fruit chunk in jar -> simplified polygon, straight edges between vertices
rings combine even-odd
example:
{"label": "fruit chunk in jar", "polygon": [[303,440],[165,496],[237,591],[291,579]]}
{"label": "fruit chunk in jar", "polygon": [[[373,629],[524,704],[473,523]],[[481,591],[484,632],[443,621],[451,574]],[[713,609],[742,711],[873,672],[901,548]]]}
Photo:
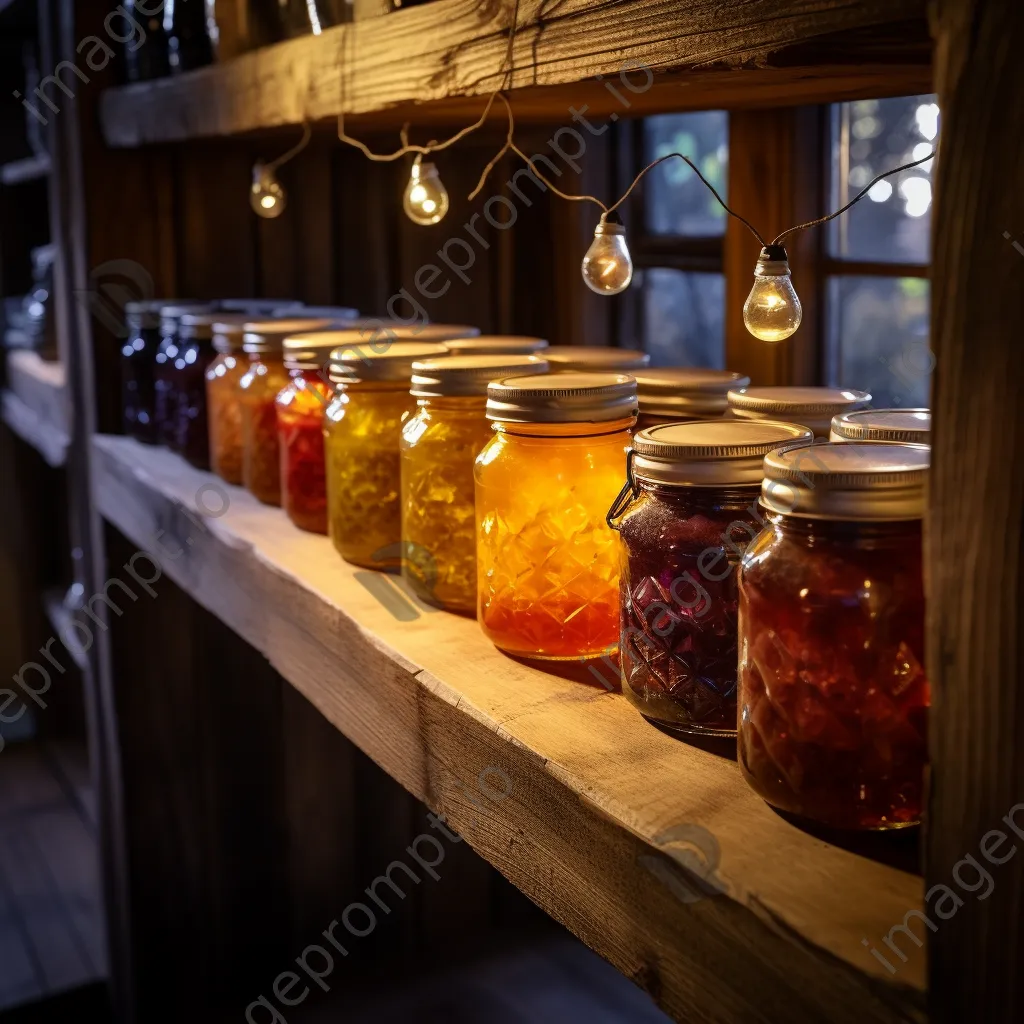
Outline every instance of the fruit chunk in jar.
{"label": "fruit chunk in jar", "polygon": [[292,382],[280,392],[277,401],[277,418],[280,448],[283,508],[298,528],[327,535],[327,509],[323,417],[333,390],[319,376],[317,371],[304,372],[294,376]]}
{"label": "fruit chunk in jar", "polygon": [[619,637],[619,536],[606,525],[606,513],[621,486],[630,422],[601,436],[524,436],[499,429],[476,461],[476,494],[478,525],[478,617],[485,632],[495,645],[509,653],[556,660],[597,657],[616,651]]}
{"label": "fruit chunk in jar", "polygon": [[246,488],[261,502],[272,505],[281,505],[280,459],[275,399],[278,393],[290,380],[280,359],[254,359],[242,380],[239,391],[242,416],[243,455],[243,480]]}
{"label": "fruit chunk in jar", "polygon": [[926,722],[930,687],[923,668],[924,620],[920,522],[898,523],[819,522],[769,526],[747,550],[740,576],[739,762],[749,782],[772,806],[838,828],[886,829],[918,823],[921,814],[923,778],[927,755]]}
{"label": "fruit chunk in jar", "polygon": [[242,430],[240,401],[238,389],[241,380],[248,368],[248,358],[236,353],[223,353],[211,364],[206,373],[207,402],[210,438],[210,457],[212,470],[228,483],[242,484]]}

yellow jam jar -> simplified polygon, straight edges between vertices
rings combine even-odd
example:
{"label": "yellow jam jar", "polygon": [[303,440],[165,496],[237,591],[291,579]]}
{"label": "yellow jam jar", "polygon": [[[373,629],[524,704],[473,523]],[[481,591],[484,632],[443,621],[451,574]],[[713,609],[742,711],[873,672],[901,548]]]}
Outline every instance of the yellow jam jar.
{"label": "yellow jam jar", "polygon": [[637,388],[632,376],[615,373],[567,372],[555,375],[513,377],[489,384],[486,412],[496,431],[475,462],[478,572],[478,617],[485,633],[498,648],[517,656],[556,660],[584,659],[612,653],[618,648],[620,547],[618,535],[607,525],[606,515],[621,487],[630,435],[637,414]]}
{"label": "yellow jam jar", "polygon": [[409,392],[413,362],[446,356],[446,349],[440,344],[394,341],[385,346],[372,343],[346,343],[330,353],[329,375],[336,392],[325,412],[323,422],[326,477],[328,533],[337,551],[349,562],[372,569],[396,569],[401,563],[400,445],[402,422],[416,411],[416,400]]}
{"label": "yellow jam jar", "polygon": [[545,373],[549,364],[534,355],[455,355],[444,358],[423,361],[413,364],[411,394],[417,401],[417,411],[403,423],[401,445],[401,494],[403,573],[414,592],[423,600],[449,610],[474,614],[476,609],[476,527],[474,501],[474,460],[494,433],[485,412],[488,384],[498,378]]}

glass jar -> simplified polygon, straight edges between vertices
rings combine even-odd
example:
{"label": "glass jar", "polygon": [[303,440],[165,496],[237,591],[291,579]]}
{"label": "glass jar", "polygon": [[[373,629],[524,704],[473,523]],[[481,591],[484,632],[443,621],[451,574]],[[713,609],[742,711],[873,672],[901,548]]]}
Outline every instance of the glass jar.
{"label": "glass jar", "polygon": [[213,63],[214,54],[207,16],[207,3],[198,3],[194,0],[164,0],[164,25],[167,32],[169,62],[172,73],[187,71]]}
{"label": "glass jar", "polygon": [[738,761],[749,784],[769,803],[782,810],[832,827],[848,829],[892,829],[915,824],[920,820],[927,753],[926,723],[931,694],[923,665],[925,612],[921,546],[928,450],[925,446],[849,443],[783,449],[766,457],[762,498],[771,522],[747,550],[740,568]]}
{"label": "glass jar", "polygon": [[243,352],[243,323],[221,319],[213,325],[213,346],[218,355],[206,370],[206,387],[209,430],[210,463],[213,471],[228,483],[239,485],[243,482],[242,471],[242,436],[239,388],[241,380],[249,368],[248,359]]}
{"label": "glass jar", "polygon": [[155,357],[161,341],[159,303],[141,301],[126,303],[125,310],[129,334],[122,348],[122,389],[123,429],[125,434],[141,442],[153,445],[157,440],[155,413]]}
{"label": "glass jar", "polygon": [[620,668],[624,693],[645,717],[669,728],[691,734],[736,735],[737,631],[737,568],[747,544],[760,533],[764,520],[758,505],[764,456],[778,446],[811,440],[811,431],[795,425],[769,422],[753,423],[722,420],[661,425],[635,433],[627,483],[609,514],[609,522],[622,536]]}
{"label": "glass jar", "polygon": [[644,352],[607,346],[549,346],[544,352],[544,358],[549,362],[552,373],[565,371],[630,373],[648,366],[650,362],[650,356]]}
{"label": "glass jar", "polygon": [[832,421],[830,437],[831,442],[862,441],[881,441],[893,443],[903,443],[930,444],[931,414],[927,408],[909,409],[874,410],[870,409],[835,416]]}
{"label": "glass jar", "polygon": [[177,417],[173,447],[195,467],[208,470],[210,466],[209,433],[206,400],[205,373],[217,355],[212,342],[212,326],[217,315],[207,314],[188,314],[181,318],[178,334],[179,339],[178,350],[172,364],[171,386],[177,397]]}
{"label": "glass jar", "polygon": [[397,570],[401,561],[400,444],[402,422],[415,411],[415,400],[409,393],[413,362],[446,355],[442,345],[397,341],[378,343],[346,342],[331,352],[330,378],[337,391],[324,416],[324,434],[327,478],[328,532],[335,547],[346,561],[372,569]]}
{"label": "glass jar", "polygon": [[485,633],[498,648],[518,656],[556,660],[583,659],[611,654],[618,647],[619,538],[606,522],[607,511],[621,485],[625,454],[636,413],[636,383],[626,374],[568,372],[560,375],[509,378],[488,387],[487,415],[496,431],[475,462],[478,571],[478,617]]}
{"label": "glass jar", "polygon": [[702,368],[667,367],[663,368],[645,368],[629,371],[637,379],[639,412],[636,431],[665,423],[722,418],[728,406],[727,394],[730,389],[747,387],[751,381],[748,377],[730,371]]}
{"label": "glass jar", "polygon": [[244,485],[260,502],[271,505],[281,505],[280,455],[277,424],[276,399],[278,394],[291,380],[283,361],[283,346],[285,337],[305,332],[328,331],[332,325],[332,321],[315,319],[281,319],[247,323],[244,328],[243,350],[249,359],[249,365],[239,383],[238,393],[241,413],[242,449],[242,477]]}
{"label": "glass jar", "polygon": [[417,411],[403,423],[401,443],[401,527],[403,547],[403,572],[413,592],[424,601],[452,611],[475,614],[477,597],[476,576],[476,526],[474,488],[474,461],[494,433],[485,413],[487,389],[490,380],[547,372],[547,362],[533,355],[457,355],[414,363],[411,394],[417,401]]}
{"label": "glass jar", "polygon": [[543,357],[543,353],[549,346],[546,340],[524,336],[510,336],[493,335],[464,338],[446,339],[443,343],[451,355],[472,355],[493,356],[516,355],[539,355]]}
{"label": "glass jar", "polygon": [[728,392],[729,410],[733,418],[748,420],[761,420],[765,419],[795,423],[811,429],[816,438],[828,438],[833,416],[862,409],[870,403],[872,396],[866,392],[840,388],[784,386],[764,386],[733,389]]}
{"label": "glass jar", "polygon": [[210,312],[209,303],[175,303],[160,305],[160,328],[161,338],[154,357],[154,425],[156,442],[173,449],[177,443],[178,417],[178,394],[174,383],[175,369],[174,363],[179,354],[179,327],[181,318],[186,315],[198,315]]}
{"label": "glass jar", "polygon": [[317,335],[299,335],[285,340],[284,365],[292,380],[276,395],[276,410],[281,462],[282,504],[291,521],[300,529],[326,535],[328,531],[323,420],[325,411],[333,395],[333,389],[324,369],[329,359],[330,347],[317,346]]}

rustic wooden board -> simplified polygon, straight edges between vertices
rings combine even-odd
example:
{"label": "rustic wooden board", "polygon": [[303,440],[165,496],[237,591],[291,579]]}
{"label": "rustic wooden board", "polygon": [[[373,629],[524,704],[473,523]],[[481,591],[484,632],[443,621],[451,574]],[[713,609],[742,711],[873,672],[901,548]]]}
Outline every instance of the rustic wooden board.
{"label": "rustic wooden board", "polygon": [[63,364],[44,361],[36,352],[29,350],[14,350],[7,354],[7,387],[2,394],[2,412],[4,420],[16,434],[42,454],[51,467],[64,464],[69,443],[69,418]]}
{"label": "rustic wooden board", "polygon": [[[639,71],[632,78],[633,92],[616,83],[632,114],[661,110],[767,106],[927,91],[930,86],[930,49],[923,0],[760,0],[724,5],[714,0],[621,0],[615,3],[568,0],[552,7],[541,0],[521,0],[510,87],[520,117],[569,122],[568,106],[588,104],[592,114],[623,114],[627,110],[596,76],[617,77],[630,60],[656,73],[652,86]],[[101,103],[102,128],[109,145],[124,147],[210,135],[224,135],[345,115],[368,115],[378,123],[478,116],[482,104],[464,101],[490,93],[500,84],[513,3],[480,3],[475,0],[442,0],[254,51],[218,66],[169,79],[108,90]]]}
{"label": "rustic wooden board", "polygon": [[[618,693],[609,692],[585,671],[554,674],[508,658],[493,649],[470,619],[429,610],[401,623],[371,596],[353,569],[336,557],[327,539],[296,531],[281,513],[189,467],[175,456],[119,437],[94,438],[94,495],[101,513],[133,542],[151,549],[158,536],[166,575],[250,642],[339,729],[419,799],[447,816],[450,826],[531,898],[653,995],[664,1009],[679,1020],[837,1022],[922,1020],[923,956],[912,957],[894,979],[866,950],[861,939],[885,934],[923,901],[920,878],[815,839],[777,816],[747,789],[733,760],[675,740],[645,723]],[[500,794],[502,772],[509,779],[510,796],[492,800],[481,795],[479,777],[488,768],[492,791]],[[214,513],[223,507],[218,490],[230,507],[218,518],[203,518],[196,501]]]}

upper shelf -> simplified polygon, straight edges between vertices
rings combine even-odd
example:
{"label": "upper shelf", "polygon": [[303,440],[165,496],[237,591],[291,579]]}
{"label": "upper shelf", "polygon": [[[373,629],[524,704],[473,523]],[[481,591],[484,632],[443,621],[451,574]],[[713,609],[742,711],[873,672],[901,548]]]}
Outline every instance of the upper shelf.
{"label": "upper shelf", "polygon": [[[357,569],[337,557],[328,539],[296,530],[284,515],[167,452],[117,437],[96,437],[93,449],[93,490],[100,513],[161,563],[137,567],[159,601],[161,571],[257,649],[345,735],[448,823],[527,895],[648,991],[678,1020],[858,1024],[867,1020],[889,1024],[923,1020],[924,951],[898,930],[924,902],[920,877],[824,842],[782,819],[748,789],[734,760],[668,736],[644,721],[620,692],[608,692],[583,664],[547,671],[499,653],[471,619],[416,606],[389,576]],[[896,960],[883,940],[894,931],[907,962]],[[886,953],[899,969],[892,975],[864,943]],[[608,683],[618,678],[613,667],[597,666]]]}
{"label": "upper shelf", "polygon": [[[668,110],[770,106],[931,91],[930,47],[925,0],[755,0],[724,5],[712,0],[619,0],[615,3],[570,0],[545,8],[545,0],[521,0],[508,92],[520,119],[571,121],[570,107],[593,116],[624,116]],[[513,4],[457,0],[440,0],[257,50],[222,64],[166,79],[107,90],[101,101],[101,123],[106,142],[117,147],[235,134],[337,117],[339,113],[382,127],[413,121],[474,119],[481,112],[481,99],[501,84]],[[619,72],[634,67],[623,83]]]}

